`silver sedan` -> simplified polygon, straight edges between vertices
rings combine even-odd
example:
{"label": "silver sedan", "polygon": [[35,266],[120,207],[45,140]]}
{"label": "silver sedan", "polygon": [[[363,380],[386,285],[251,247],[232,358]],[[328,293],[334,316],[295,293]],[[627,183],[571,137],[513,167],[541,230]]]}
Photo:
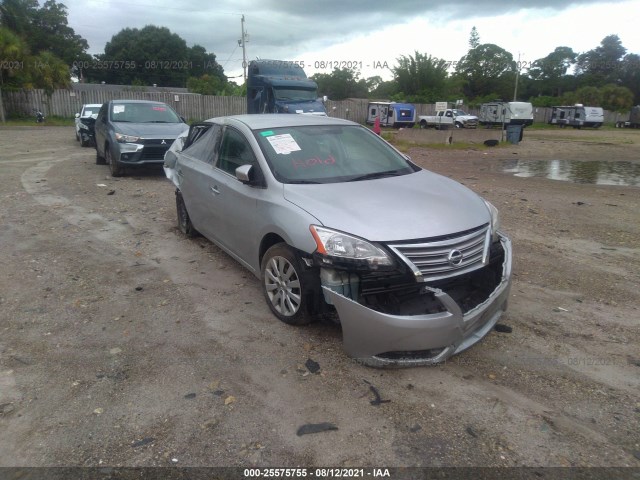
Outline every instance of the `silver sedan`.
{"label": "silver sedan", "polygon": [[348,355],[370,366],[436,364],[476,343],[490,331],[506,308],[511,280],[511,244],[500,230],[497,209],[460,183],[422,169],[388,143],[359,124],[334,118],[284,114],[278,115],[250,115],[215,118],[193,126],[175,142],[165,156],[165,174],[175,185],[179,228],[187,235],[203,234],[260,278],[267,304],[276,317],[289,324],[306,324],[321,314],[334,312],[342,325],[344,348]]}

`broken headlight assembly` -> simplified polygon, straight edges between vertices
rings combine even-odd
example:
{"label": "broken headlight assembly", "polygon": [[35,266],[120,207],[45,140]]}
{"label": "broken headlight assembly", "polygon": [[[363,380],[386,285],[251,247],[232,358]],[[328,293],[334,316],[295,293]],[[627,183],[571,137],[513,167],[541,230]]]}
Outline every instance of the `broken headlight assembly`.
{"label": "broken headlight assembly", "polygon": [[315,225],[309,227],[317,246],[317,252],[321,265],[340,267],[360,267],[368,269],[390,268],[394,266],[394,262],[391,256],[383,249],[365,240],[346,233]]}
{"label": "broken headlight assembly", "polygon": [[500,228],[500,224],[499,213],[496,207],[492,204],[486,200],[484,200],[484,204],[485,203],[490,213],[491,217],[491,236],[493,241],[497,240],[497,233]]}

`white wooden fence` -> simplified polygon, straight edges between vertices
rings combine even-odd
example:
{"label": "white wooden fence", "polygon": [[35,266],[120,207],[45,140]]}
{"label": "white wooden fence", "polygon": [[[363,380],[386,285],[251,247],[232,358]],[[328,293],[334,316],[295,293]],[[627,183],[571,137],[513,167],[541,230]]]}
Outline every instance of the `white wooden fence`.
{"label": "white wooden fence", "polygon": [[[47,97],[43,90],[28,90],[13,92],[3,91],[0,98],[0,121],[4,117],[31,116],[34,108],[40,109],[45,115],[71,118],[80,110],[82,105],[90,103],[101,104],[112,99],[135,99],[160,101],[172,106],[178,113],[190,121],[202,120],[214,117],[246,113],[246,101],[245,97],[221,96],[208,96],[196,94],[163,92],[147,92],[135,87],[130,87],[119,91],[107,90],[76,91],[72,90],[55,90],[51,97]],[[367,109],[368,99],[347,99],[340,101],[328,101],[326,105],[328,113],[331,116],[363,123],[367,117]],[[545,123],[551,118],[551,108],[534,108],[534,123]],[[434,104],[415,104],[417,115],[431,115],[435,113]],[[629,115],[605,111],[605,123],[614,123],[619,120],[627,120]],[[479,114],[478,109],[464,108],[471,114]]]}

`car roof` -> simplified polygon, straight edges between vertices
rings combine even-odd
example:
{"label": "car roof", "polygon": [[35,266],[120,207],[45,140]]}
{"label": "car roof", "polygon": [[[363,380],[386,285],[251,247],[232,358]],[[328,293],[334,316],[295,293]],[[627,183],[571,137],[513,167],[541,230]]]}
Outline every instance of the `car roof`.
{"label": "car roof", "polygon": [[266,128],[272,128],[298,126],[339,125],[360,125],[354,122],[337,118],[317,115],[295,114],[246,114],[212,118],[205,121],[220,124],[227,124],[240,123],[245,125],[252,130],[258,130]]}
{"label": "car roof", "polygon": [[144,100],[138,100],[120,99],[116,99],[114,100],[110,100],[109,103],[127,103],[148,104],[163,104],[165,103],[160,101]]}

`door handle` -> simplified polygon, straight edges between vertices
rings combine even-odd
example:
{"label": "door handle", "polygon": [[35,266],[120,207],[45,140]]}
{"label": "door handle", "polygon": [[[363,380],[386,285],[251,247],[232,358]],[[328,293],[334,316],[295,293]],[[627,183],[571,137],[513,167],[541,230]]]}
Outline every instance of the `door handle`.
{"label": "door handle", "polygon": [[211,186],[210,188],[213,194],[216,195],[220,194],[220,192],[217,185],[215,186]]}

